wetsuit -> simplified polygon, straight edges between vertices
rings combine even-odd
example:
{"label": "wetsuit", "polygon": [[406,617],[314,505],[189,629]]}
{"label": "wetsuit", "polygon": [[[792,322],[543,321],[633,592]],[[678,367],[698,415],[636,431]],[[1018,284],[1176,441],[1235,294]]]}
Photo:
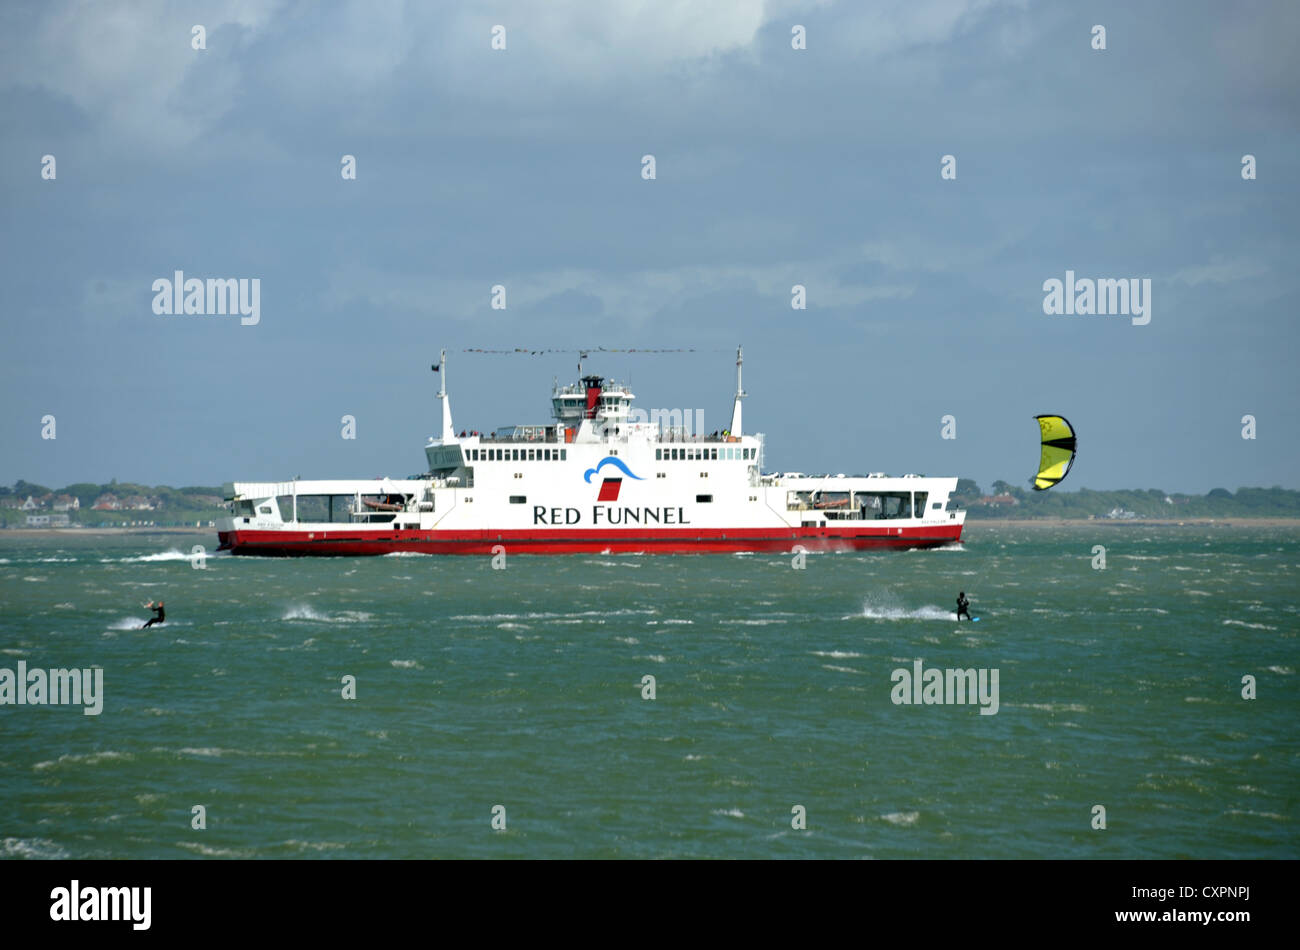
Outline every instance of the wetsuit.
{"label": "wetsuit", "polygon": [[957,598],[957,619],[959,622],[964,614],[969,621],[971,618],[969,611],[969,601],[964,595]]}
{"label": "wetsuit", "polygon": [[150,619],[147,623],[143,625],[141,629],[145,629],[155,624],[162,624],[165,620],[164,607],[160,604],[152,609],[157,615]]}

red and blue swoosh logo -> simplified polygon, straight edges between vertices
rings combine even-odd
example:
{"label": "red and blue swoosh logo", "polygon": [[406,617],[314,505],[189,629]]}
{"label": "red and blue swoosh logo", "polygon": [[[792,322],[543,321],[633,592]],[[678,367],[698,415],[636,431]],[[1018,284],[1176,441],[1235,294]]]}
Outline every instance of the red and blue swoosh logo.
{"label": "red and blue swoosh logo", "polygon": [[[645,480],[634,474],[621,459],[614,456],[607,456],[598,463],[596,467],[588,469],[584,474],[584,482],[591,483],[593,476],[597,475],[607,466],[612,466],[626,476],[635,480]],[[597,501],[604,502],[613,502],[618,500],[622,478],[617,476],[603,478]]]}

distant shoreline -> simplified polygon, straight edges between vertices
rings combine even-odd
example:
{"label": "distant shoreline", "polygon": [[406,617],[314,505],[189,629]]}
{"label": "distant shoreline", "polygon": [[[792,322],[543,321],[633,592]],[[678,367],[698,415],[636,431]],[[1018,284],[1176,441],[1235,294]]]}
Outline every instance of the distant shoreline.
{"label": "distant shoreline", "polygon": [[1089,519],[1045,518],[1023,519],[1008,518],[990,519],[968,519],[965,523],[963,534],[967,533],[973,528],[1004,526],[1055,527],[1064,526],[1099,526],[1112,527],[1141,526],[1224,527],[1300,527],[1300,517],[1236,517],[1229,518],[1145,519],[1141,518],[1125,519],[1111,519],[1101,518]]}
{"label": "distant shoreline", "polygon": [[13,528],[0,530],[0,539],[8,537],[89,536],[123,535],[176,534],[217,534],[216,528],[166,526],[146,527],[114,527],[95,526],[91,527],[31,528]]}

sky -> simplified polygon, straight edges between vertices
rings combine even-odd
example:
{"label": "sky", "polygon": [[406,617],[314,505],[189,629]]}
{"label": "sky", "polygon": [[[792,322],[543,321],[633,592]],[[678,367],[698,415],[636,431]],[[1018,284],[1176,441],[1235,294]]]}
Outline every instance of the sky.
{"label": "sky", "polygon": [[[382,2],[52,3],[0,5],[0,268],[6,288],[0,354],[0,482],[220,485],[223,481],[411,475],[424,470],[423,442],[441,429],[433,364],[444,347],[456,429],[548,422],[551,382],[574,380],[577,354],[485,355],[466,349],[671,349],[691,352],[592,354],[585,369],[629,381],[641,408],[701,410],[705,432],[729,423],[738,345],[744,345],[745,430],[766,433],[769,471],[926,473],[1025,484],[1037,466],[1037,413],[1065,414],[1078,429],[1079,457],[1064,489],[1300,487],[1299,266],[1300,3],[1080,3],[986,0],[847,2],[496,0],[492,3]],[[238,315],[155,313],[155,280],[186,277],[259,280],[259,322],[245,326]],[[1045,281],[1075,278],[1150,280],[1150,318],[1044,313]],[[792,308],[794,285],[805,287],[806,309]]]}

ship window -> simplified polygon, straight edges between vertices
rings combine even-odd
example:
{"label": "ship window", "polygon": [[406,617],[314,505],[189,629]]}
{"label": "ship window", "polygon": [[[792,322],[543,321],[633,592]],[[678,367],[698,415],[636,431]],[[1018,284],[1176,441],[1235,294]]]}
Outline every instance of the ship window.
{"label": "ship window", "polygon": [[712,494],[702,494],[696,496],[696,503],[712,503]]}
{"label": "ship window", "polygon": [[709,451],[711,451],[711,460],[718,460],[718,451],[715,447]]}
{"label": "ship window", "polygon": [[535,449],[527,449],[527,460],[535,460]]}
{"label": "ship window", "polygon": [[520,495],[509,496],[509,504],[526,504],[526,496]]}
{"label": "ship window", "polygon": [[657,461],[662,460],[662,449],[657,448],[655,457]]}
{"label": "ship window", "polygon": [[857,509],[859,518],[866,520],[884,520],[909,517],[911,512],[911,494],[907,492],[890,493],[886,492],[876,493],[854,492],[852,507]]}
{"label": "ship window", "polygon": [[548,449],[543,450],[544,458],[543,460],[547,461],[551,461],[551,451],[552,450]]}
{"label": "ship window", "polygon": [[561,460],[567,460],[567,449],[561,449]]}
{"label": "ship window", "polygon": [[512,461],[516,461],[520,460],[520,449],[514,449],[509,451],[513,452],[512,453]]}

